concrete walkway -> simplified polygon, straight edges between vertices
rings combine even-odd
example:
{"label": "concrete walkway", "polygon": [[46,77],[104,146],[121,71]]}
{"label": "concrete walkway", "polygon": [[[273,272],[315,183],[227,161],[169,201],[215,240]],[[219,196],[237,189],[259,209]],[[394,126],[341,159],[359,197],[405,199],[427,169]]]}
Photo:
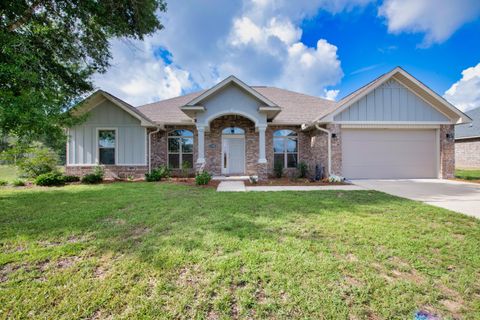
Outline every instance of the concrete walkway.
{"label": "concrete walkway", "polygon": [[221,181],[217,188],[217,192],[245,192],[246,190],[245,185],[243,181]]}
{"label": "concrete walkway", "polygon": [[423,202],[435,206],[444,208],[476,217],[480,219],[480,184],[456,181],[436,179],[400,179],[396,180],[357,180],[351,181],[355,184],[367,188],[414,200]]}
{"label": "concrete walkway", "polygon": [[354,185],[343,185],[321,186],[253,186],[245,187],[244,181],[221,181],[217,188],[217,192],[254,192],[259,191],[259,192],[282,191],[313,191],[336,190],[342,190],[346,191],[353,190],[366,190],[366,188],[360,186]]}

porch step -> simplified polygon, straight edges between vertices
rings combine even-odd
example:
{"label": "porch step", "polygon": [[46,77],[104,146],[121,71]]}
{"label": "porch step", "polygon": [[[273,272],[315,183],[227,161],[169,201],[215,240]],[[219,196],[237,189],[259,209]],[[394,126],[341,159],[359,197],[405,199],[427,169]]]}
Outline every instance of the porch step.
{"label": "porch step", "polygon": [[245,192],[246,190],[245,185],[243,181],[221,181],[217,188],[217,192]]}
{"label": "porch step", "polygon": [[249,180],[249,176],[214,176],[213,175],[212,180],[225,181],[247,181]]}

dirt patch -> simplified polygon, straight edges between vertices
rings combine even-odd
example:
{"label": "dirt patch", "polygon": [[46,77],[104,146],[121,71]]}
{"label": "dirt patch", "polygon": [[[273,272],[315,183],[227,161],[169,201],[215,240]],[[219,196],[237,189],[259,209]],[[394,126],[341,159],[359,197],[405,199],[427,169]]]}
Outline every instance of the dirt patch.
{"label": "dirt patch", "polygon": [[147,227],[143,226],[138,226],[131,230],[131,231],[129,234],[129,238],[136,240],[138,240],[151,231],[151,229]]}
{"label": "dirt patch", "polygon": [[201,279],[200,274],[200,268],[196,265],[192,265],[194,266],[186,266],[180,269],[180,270],[176,283],[179,286],[198,286],[198,283],[199,285]]}
{"label": "dirt patch", "polygon": [[255,295],[256,301],[260,304],[265,304],[267,300],[265,292],[263,288],[262,280],[261,282],[260,279],[257,283],[257,286],[255,291]]}
{"label": "dirt patch", "polygon": [[21,265],[16,265],[12,263],[10,263],[5,265],[0,268],[0,283],[5,282],[7,281],[10,274],[15,272],[23,266]]}
{"label": "dirt patch", "polygon": [[104,320],[108,320],[113,319],[113,316],[104,314],[105,313],[100,310],[96,310],[91,316],[86,319],[91,320],[98,320],[100,319]]}
{"label": "dirt patch", "polygon": [[459,312],[462,310],[463,306],[460,302],[447,299],[443,299],[445,300],[441,300],[440,302],[448,311],[450,313],[456,318],[459,316]]}

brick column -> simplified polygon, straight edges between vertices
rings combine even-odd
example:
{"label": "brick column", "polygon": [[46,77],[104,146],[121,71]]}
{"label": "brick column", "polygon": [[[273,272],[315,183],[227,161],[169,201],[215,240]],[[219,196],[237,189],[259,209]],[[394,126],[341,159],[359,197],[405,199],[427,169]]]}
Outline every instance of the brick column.
{"label": "brick column", "polygon": [[[449,179],[454,178],[455,164],[455,150],[454,129],[454,125],[440,125],[440,165],[441,177],[444,179]],[[451,137],[449,139],[447,135]]]}
{"label": "brick column", "polygon": [[328,124],[325,129],[329,130],[332,134],[331,145],[331,170],[332,170],[331,174],[342,175],[342,145],[341,126],[338,124]]}

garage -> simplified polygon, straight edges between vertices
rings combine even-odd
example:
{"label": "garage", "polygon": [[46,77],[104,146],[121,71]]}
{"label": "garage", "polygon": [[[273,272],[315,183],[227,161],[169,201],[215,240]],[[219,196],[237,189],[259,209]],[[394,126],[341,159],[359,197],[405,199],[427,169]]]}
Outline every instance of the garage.
{"label": "garage", "polygon": [[433,129],[344,129],[342,131],[342,171],[344,176],[349,179],[362,179],[366,178],[375,179],[427,178],[438,178],[438,164],[439,148],[437,140],[437,131]]}

